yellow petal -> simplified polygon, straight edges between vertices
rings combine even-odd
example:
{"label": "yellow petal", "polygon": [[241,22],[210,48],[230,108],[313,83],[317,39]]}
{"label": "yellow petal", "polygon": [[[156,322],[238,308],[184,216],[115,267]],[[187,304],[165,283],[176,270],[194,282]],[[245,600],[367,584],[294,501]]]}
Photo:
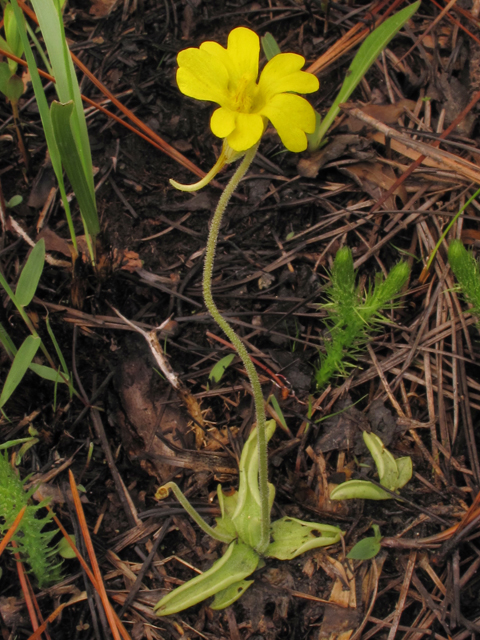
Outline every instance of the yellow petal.
{"label": "yellow petal", "polygon": [[291,94],[283,94],[279,95],[275,95],[262,110],[260,113],[268,118],[276,129],[285,147],[289,150],[295,152],[299,152],[307,149],[307,139],[305,133],[313,133],[315,126],[315,113],[311,105],[303,98],[299,96]]}
{"label": "yellow petal", "polygon": [[310,93],[318,90],[319,86],[319,82],[315,75],[309,73],[300,71],[305,63],[305,59],[300,55],[289,53],[275,55],[267,64],[261,74],[259,85],[260,90],[267,100],[275,94],[287,92],[304,93]]}
{"label": "yellow petal", "polygon": [[221,107],[212,114],[210,123],[211,129],[214,134],[220,138],[226,138],[235,129],[236,121],[236,114],[230,110],[222,107]]}
{"label": "yellow petal", "polygon": [[230,58],[230,56],[226,49],[217,42],[210,41],[206,41],[200,45],[200,49],[207,52],[214,57],[217,58],[220,63],[224,65],[227,70],[230,78],[235,74],[235,69]]}
{"label": "yellow petal", "polygon": [[201,100],[208,100],[222,105],[226,103],[228,99],[228,89],[229,75],[227,70],[220,60],[206,51],[198,49],[190,48],[180,52],[177,57],[179,68],[177,72],[177,83],[181,92],[188,96]]}
{"label": "yellow petal", "polygon": [[228,44],[227,49],[234,71],[230,80],[235,84],[239,81],[241,77],[247,74],[256,82],[258,71],[260,48],[260,44],[259,37],[251,30],[243,27],[239,27],[231,31],[228,38]]}
{"label": "yellow petal", "polygon": [[245,151],[255,145],[260,139],[264,130],[264,121],[260,114],[250,114],[238,113],[236,116],[236,126],[233,132],[228,136],[227,141],[230,147],[236,151]]}

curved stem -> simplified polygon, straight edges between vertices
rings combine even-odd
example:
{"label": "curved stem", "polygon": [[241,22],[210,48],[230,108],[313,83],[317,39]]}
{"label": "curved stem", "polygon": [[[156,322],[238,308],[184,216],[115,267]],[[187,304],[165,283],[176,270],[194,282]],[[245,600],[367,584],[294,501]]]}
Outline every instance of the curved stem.
{"label": "curved stem", "polygon": [[162,499],[168,495],[168,491],[171,489],[177,499],[185,510],[190,516],[205,533],[214,539],[227,544],[233,541],[232,536],[220,533],[210,526],[191,505],[178,486],[175,482],[168,482],[157,491],[157,497]]}
{"label": "curved stem", "polygon": [[223,215],[230,199],[242,178],[246,173],[256,153],[258,144],[247,151],[242,161],[221,196],[213,217],[207,243],[205,257],[203,281],[203,295],[206,306],[213,318],[227,336],[239,354],[247,373],[252,388],[256,414],[258,437],[259,474],[259,484],[261,515],[261,539],[256,549],[259,553],[263,553],[269,544],[270,532],[270,513],[268,497],[268,463],[264,400],[258,374],[243,343],[228,322],[224,319],[213,300],[212,291],[212,277],[216,248]]}

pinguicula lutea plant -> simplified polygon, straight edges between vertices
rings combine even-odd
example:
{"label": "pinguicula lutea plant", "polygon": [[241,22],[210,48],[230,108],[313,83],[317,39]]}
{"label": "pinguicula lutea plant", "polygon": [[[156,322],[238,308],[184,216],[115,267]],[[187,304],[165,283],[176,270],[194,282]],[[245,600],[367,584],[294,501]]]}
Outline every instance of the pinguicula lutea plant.
{"label": "pinguicula lutea plant", "polygon": [[[275,494],[274,487],[268,481],[268,462],[267,445],[275,430],[275,421],[266,421],[263,394],[257,372],[243,343],[217,308],[212,295],[212,277],[216,247],[223,216],[231,197],[253,161],[263,134],[269,123],[273,125],[286,149],[295,153],[307,150],[309,136],[316,133],[320,123],[310,103],[300,95],[318,91],[319,83],[315,76],[301,70],[305,63],[303,56],[291,53],[281,53],[276,46],[266,52],[269,59],[259,76],[260,40],[251,29],[240,27],[229,33],[227,49],[215,42],[205,42],[198,48],[190,48],[178,53],[177,83],[181,92],[190,97],[215,103],[218,107],[211,116],[210,124],[212,132],[224,142],[216,164],[203,179],[187,186],[170,179],[171,185],[182,191],[193,192],[207,185],[226,164],[242,160],[222,194],[212,219],[205,254],[203,281],[203,294],[207,309],[234,346],[244,365],[252,388],[256,415],[256,425],[243,448],[239,469],[239,489],[232,495],[226,495],[218,486],[218,496],[221,514],[212,528],[193,508],[175,483],[171,482],[159,489],[156,497],[165,498],[171,490],[200,528],[213,538],[228,545],[224,554],[210,569],[164,596],[154,608],[159,616],[176,613],[215,595],[212,607],[221,610],[236,601],[254,581],[246,579],[269,557],[285,560],[292,559],[308,550],[333,544],[340,540],[343,531],[334,526],[305,522],[287,516],[272,523],[270,516]],[[390,18],[367,38],[359,53],[366,63],[361,67],[365,73],[376,57],[420,5],[418,1]],[[342,99],[346,100],[363,76],[358,69],[350,81],[346,80],[348,91]]]}
{"label": "pinguicula lutea plant", "polygon": [[271,524],[270,513],[274,499],[274,487],[268,481],[268,465],[267,444],[275,429],[275,421],[266,421],[263,393],[256,370],[243,343],[217,308],[212,295],[212,276],[216,247],[223,215],[231,197],[253,160],[265,128],[271,121],[287,150],[298,152],[307,149],[306,133],[313,133],[315,126],[315,113],[307,100],[296,94],[314,92],[319,88],[318,78],[301,70],[305,62],[301,55],[281,52],[269,61],[258,78],[260,47],[259,37],[252,31],[241,27],[229,33],[227,49],[214,42],[204,42],[198,49],[191,48],[178,53],[177,85],[185,95],[201,100],[207,100],[219,104],[210,121],[213,133],[223,139],[223,148],[219,160],[205,178],[194,185],[183,185],[171,180],[172,185],[183,191],[194,191],[209,183],[225,164],[243,158],[221,196],[212,220],[206,248],[203,282],[204,299],[209,312],[235,347],[245,367],[253,392],[256,414],[256,427],[249,436],[242,453],[239,470],[239,489],[231,496],[224,494],[219,485],[218,492],[221,515],[215,527],[208,525],[191,506],[175,483],[169,483],[159,490],[158,497],[165,497],[170,488],[194,520],[208,535],[228,545],[225,554],[207,571],[169,593],[156,604],[155,611],[161,616],[178,612],[211,596],[215,596],[213,607],[220,610],[236,601],[253,582],[247,579],[255,570],[264,557],[290,559],[310,549],[339,542],[342,531],[335,526],[304,522],[287,516]]}

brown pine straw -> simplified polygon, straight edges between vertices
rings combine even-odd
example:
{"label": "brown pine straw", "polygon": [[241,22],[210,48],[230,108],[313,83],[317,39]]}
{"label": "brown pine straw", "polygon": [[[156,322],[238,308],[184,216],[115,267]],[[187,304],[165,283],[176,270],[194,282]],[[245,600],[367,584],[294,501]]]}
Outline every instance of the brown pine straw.
{"label": "brown pine straw", "polygon": [[22,519],[27,507],[26,504],[19,512],[4,538],[2,540],[0,544],[0,556],[1,556],[7,545],[10,541],[14,534]]}
{"label": "brown pine straw", "polygon": [[[15,552],[14,556],[17,562],[16,565],[20,583],[24,596],[32,627],[36,631],[39,627],[38,620],[36,614],[35,607],[33,603],[30,590],[22,561],[19,552]],[[12,539],[12,547],[17,547],[16,543]]]}
{"label": "brown pine straw", "polygon": [[[95,587],[101,599],[109,624],[114,640],[120,640],[119,627],[119,621],[109,601],[94,550],[80,498],[72,471],[69,469],[69,482],[78,519],[92,568],[96,583]],[[129,638],[128,633],[124,630],[126,635],[121,635],[125,638]]]}
{"label": "brown pine straw", "polygon": [[[47,510],[52,513],[53,520],[58,527],[67,542],[73,551],[96,591],[101,597],[98,581],[94,574],[77,548],[65,528],[61,522],[48,505],[46,505]],[[82,505],[81,504],[77,488],[74,479],[73,480],[75,491],[72,488],[72,493],[74,497],[74,502],[78,518],[82,533],[86,542],[85,531],[91,544],[90,534],[87,527]],[[113,615],[116,627],[119,630],[123,640],[131,640],[131,637],[107,599],[108,607]],[[36,632],[28,640],[37,640],[40,633]],[[75,500],[75,496],[77,497],[80,511],[83,517],[81,519],[77,504]],[[95,563],[98,569],[98,564],[96,560],[95,554],[92,547],[93,556],[95,559]],[[73,475],[70,470],[69,473],[73,478]],[[94,566],[89,552],[90,560]],[[70,600],[68,604],[74,604]],[[41,494],[38,498],[42,499]],[[105,604],[102,598],[102,603]]]}

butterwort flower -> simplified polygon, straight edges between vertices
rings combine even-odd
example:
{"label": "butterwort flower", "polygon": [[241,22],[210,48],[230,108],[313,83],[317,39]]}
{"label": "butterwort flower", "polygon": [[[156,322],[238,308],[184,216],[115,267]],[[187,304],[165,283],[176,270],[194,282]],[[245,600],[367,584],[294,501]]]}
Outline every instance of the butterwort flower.
{"label": "butterwort flower", "polygon": [[178,55],[177,83],[182,93],[193,98],[214,102],[221,106],[213,112],[210,123],[213,134],[225,140],[234,152],[244,152],[259,141],[268,122],[272,123],[286,148],[295,152],[304,151],[307,146],[306,133],[313,133],[315,126],[315,114],[311,105],[297,93],[310,93],[318,90],[319,83],[315,75],[301,71],[306,59],[299,55],[291,53],[281,53],[269,60],[259,77],[259,61],[260,47],[259,36],[249,29],[240,27],[230,32],[226,49],[216,42],[206,41],[197,48],[191,48],[181,51]]}

